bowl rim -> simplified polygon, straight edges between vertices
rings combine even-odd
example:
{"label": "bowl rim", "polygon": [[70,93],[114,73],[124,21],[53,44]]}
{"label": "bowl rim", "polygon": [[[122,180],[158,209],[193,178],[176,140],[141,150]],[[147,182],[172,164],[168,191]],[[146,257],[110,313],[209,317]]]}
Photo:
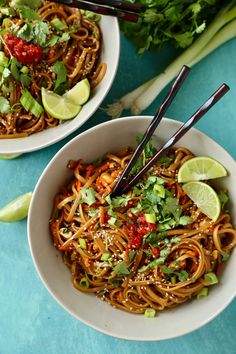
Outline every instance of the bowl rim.
{"label": "bowl rim", "polygon": [[[32,199],[30,205],[27,223],[27,232],[30,251],[33,262],[38,274],[46,289],[63,309],[79,321],[92,328],[111,337],[133,341],[142,341],[146,342],[172,339],[189,334],[201,328],[216,317],[224,310],[225,310],[234,299],[236,295],[236,290],[229,295],[227,301],[224,301],[212,315],[203,320],[199,323],[194,325],[187,331],[185,330],[179,331],[177,335],[167,335],[162,338],[145,338],[145,336],[137,338],[137,336],[128,334],[125,336],[115,333],[95,325],[90,321],[79,316],[67,307],[54,293],[44,276],[40,270],[40,266],[38,265],[34,256],[34,250],[32,246],[31,225],[31,215],[35,200],[35,195],[37,190],[40,185],[42,180],[50,167],[62,152],[65,150],[76,141],[85,136],[90,134],[94,130],[100,127],[105,127],[114,124],[119,124],[120,121],[127,121],[140,118],[146,120],[151,120],[153,116],[125,116],[123,117],[101,123],[79,134],[62,147],[49,162],[44,169],[34,189]],[[236,162],[226,149],[206,134],[193,127],[190,129],[195,131],[195,133],[199,133],[205,138],[220,147],[225,154]],[[166,117],[162,119],[166,122],[175,123],[182,126],[183,122]]]}
{"label": "bowl rim", "polygon": [[[78,119],[78,123],[70,127],[64,131],[59,132],[54,130],[56,127],[47,129],[52,132],[52,136],[45,139],[43,137],[38,141],[36,140],[32,146],[30,143],[25,143],[27,138],[33,139],[38,134],[43,133],[44,130],[40,132],[27,136],[29,137],[10,139],[0,139],[0,150],[0,154],[18,154],[27,153],[37,151],[52,145],[64,139],[74,132],[87,122],[91,117],[95,113],[110,91],[117,73],[119,64],[121,45],[120,31],[119,26],[119,22],[117,18],[104,16],[102,15],[106,22],[108,18],[113,24],[113,31],[112,29],[113,39],[117,43],[116,48],[116,60],[113,67],[112,71],[109,75],[107,85],[99,100],[96,105],[90,109],[90,111],[86,118],[81,121],[81,123]],[[73,119],[64,122],[64,124],[68,124],[68,122],[73,121]],[[11,144],[14,142],[16,144]],[[73,118],[76,119],[77,117]]]}

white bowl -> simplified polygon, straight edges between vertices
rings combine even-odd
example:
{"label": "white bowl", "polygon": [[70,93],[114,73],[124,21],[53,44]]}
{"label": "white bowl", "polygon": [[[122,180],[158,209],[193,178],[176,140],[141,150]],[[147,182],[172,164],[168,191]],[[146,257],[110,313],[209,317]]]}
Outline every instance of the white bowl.
{"label": "white bowl", "polygon": [[107,71],[105,76],[101,83],[94,89],[91,97],[87,103],[83,107],[77,117],[58,126],[38,133],[36,133],[24,138],[10,139],[0,139],[0,154],[5,154],[24,153],[38,150],[55,143],[61,140],[73,132],[86,122],[97,109],[107,94],[114,80],[118,68],[120,49],[120,35],[118,22],[116,18],[108,16],[102,16],[100,23],[103,39],[103,47],[101,55],[101,61],[107,63]]}
{"label": "white bowl", "polygon": [[[75,289],[71,283],[71,275],[68,269],[64,264],[61,257],[54,247],[52,242],[48,224],[52,208],[53,198],[70,174],[66,166],[69,159],[77,159],[81,158],[87,161],[91,161],[109,151],[115,151],[124,146],[135,146],[135,139],[138,133],[144,132],[150,122],[151,117],[127,117],[108,122],[94,127],[76,137],[61,149],[50,162],[44,171],[36,186],[30,208],[28,220],[28,233],[30,248],[35,265],[42,280],[49,291],[62,307],[79,320],[102,332],[117,337],[132,340],[163,340],[186,334],[197,329],[211,320],[227,306],[236,294],[236,283],[233,278],[236,267],[236,255],[234,251],[221,275],[219,284],[211,289],[209,296],[200,301],[196,300],[184,304],[174,309],[163,312],[153,319],[146,318],[142,315],[133,315],[114,308],[93,295],[84,294]],[[219,180],[220,185],[229,189],[232,204],[230,207],[231,213],[234,217],[236,213],[236,186],[235,182],[236,170],[236,164],[232,157],[219,145],[201,132],[193,128],[181,140],[177,145],[187,147],[197,155],[208,155],[220,161],[229,171],[229,176]],[[170,119],[163,119],[156,132],[154,141],[159,144],[165,142],[180,127],[181,123]]]}

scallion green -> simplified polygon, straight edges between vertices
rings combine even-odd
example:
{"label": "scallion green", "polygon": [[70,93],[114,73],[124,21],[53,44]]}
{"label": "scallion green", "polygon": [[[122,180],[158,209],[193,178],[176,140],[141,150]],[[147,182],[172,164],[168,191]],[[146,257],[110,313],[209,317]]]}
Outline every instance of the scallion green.
{"label": "scallion green", "polygon": [[51,22],[52,26],[57,30],[62,31],[68,28],[67,24],[63,22],[59,19],[58,18],[54,18]]}
{"label": "scallion green", "polygon": [[208,273],[207,272],[204,276],[204,280],[210,285],[213,285],[218,283],[218,279],[215,273],[211,272]]}
{"label": "scallion green", "polygon": [[204,288],[203,287],[197,295],[197,298],[198,300],[204,298],[208,296],[208,289],[209,288],[205,287]]}
{"label": "scallion green", "polygon": [[86,248],[86,240],[82,238],[79,238],[79,242],[81,249],[86,250],[87,246]]}
{"label": "scallion green", "polygon": [[43,107],[33,98],[28,90],[22,90],[22,95],[20,99],[20,102],[21,104],[27,112],[30,112],[39,119],[40,116],[43,112]]}
{"label": "scallion green", "polygon": [[155,309],[151,308],[149,308],[145,310],[144,316],[147,318],[154,318],[156,314],[156,313]]}
{"label": "scallion green", "polygon": [[89,288],[89,280],[85,277],[81,278],[81,279],[79,283],[80,286],[84,288]]}

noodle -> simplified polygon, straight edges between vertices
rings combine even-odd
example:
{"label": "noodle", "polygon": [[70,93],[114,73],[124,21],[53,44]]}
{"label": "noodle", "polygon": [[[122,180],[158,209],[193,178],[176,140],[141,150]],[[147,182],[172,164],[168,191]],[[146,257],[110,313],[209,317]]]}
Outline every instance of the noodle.
{"label": "noodle", "polygon": [[[184,192],[176,177],[180,166],[194,155],[187,148],[174,148],[164,160],[154,166],[145,177],[127,194],[113,199],[108,196],[132,155],[130,148],[116,154],[107,153],[100,164],[86,164],[81,161],[69,161],[68,166],[74,173],[74,178],[70,184],[62,188],[55,198],[53,215],[50,221],[50,228],[55,247],[63,253],[63,261],[71,270],[73,287],[83,292],[93,293],[113,306],[131,313],[141,314],[151,308],[158,311],[177,306],[198,295],[202,289],[211,285],[205,275],[219,276],[221,265],[236,245],[236,231],[232,225],[230,215],[223,210],[215,223],[199,210]],[[158,218],[152,221],[146,218],[153,217],[154,210]],[[150,192],[151,190],[159,193],[158,197]]]}
{"label": "noodle", "polygon": [[[35,116],[33,112],[24,110],[25,108],[20,102],[22,90],[27,83],[27,88],[34,99],[42,106],[41,95],[41,88],[44,87],[49,90],[53,91],[55,83],[56,77],[53,66],[58,62],[63,63],[67,73],[66,77],[67,85],[66,89],[70,89],[83,79],[88,78],[92,89],[100,83],[105,75],[106,71],[106,64],[100,62],[100,55],[102,43],[102,38],[99,26],[94,22],[82,14],[80,10],[48,1],[42,1],[42,4],[37,13],[40,17],[42,26],[47,30],[46,42],[42,56],[40,60],[25,65],[27,73],[27,79],[30,83],[20,80],[18,75],[12,74],[5,80],[0,72],[0,79],[2,76],[2,82],[0,85],[0,97],[9,101],[10,109],[7,113],[0,109],[0,139],[23,137],[58,125],[60,121],[54,118],[44,111],[39,116]],[[1,40],[3,49],[9,59],[9,50],[4,36],[15,34],[14,40],[18,40],[25,37],[19,34],[28,24],[31,19],[22,19],[22,15],[16,10],[15,15],[0,19]],[[66,30],[58,32],[57,28],[53,28],[52,23],[57,18],[66,28]],[[38,36],[40,39],[43,34],[39,32]],[[25,55],[23,52],[18,55]],[[50,46],[50,40],[53,40]],[[37,39],[37,35],[33,40]],[[37,45],[37,49],[41,47]]]}

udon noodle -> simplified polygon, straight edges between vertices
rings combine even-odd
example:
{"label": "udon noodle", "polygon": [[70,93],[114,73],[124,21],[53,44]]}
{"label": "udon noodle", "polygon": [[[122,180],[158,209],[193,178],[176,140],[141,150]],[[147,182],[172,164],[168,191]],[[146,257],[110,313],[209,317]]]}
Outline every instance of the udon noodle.
{"label": "udon noodle", "polygon": [[230,215],[224,209],[215,223],[201,212],[185,193],[176,178],[181,165],[194,156],[187,148],[179,147],[174,149],[163,159],[127,194],[112,199],[109,195],[132,154],[132,150],[124,149],[116,154],[107,153],[102,160],[91,164],[86,164],[82,161],[69,161],[68,168],[73,170],[74,179],[56,195],[50,227],[55,247],[62,252],[64,262],[70,270],[74,287],[82,292],[93,293],[115,307],[132,313],[141,314],[148,310],[159,311],[177,306],[196,296],[201,297],[211,285],[217,283],[222,264],[228,257],[236,244],[236,232],[232,225]]}
{"label": "udon noodle", "polygon": [[[58,125],[60,121],[52,117],[43,109],[42,113],[35,115],[33,111],[27,110],[21,103],[22,89],[27,89],[33,98],[42,106],[41,93],[41,87],[54,91],[56,79],[58,78],[58,73],[55,69],[55,63],[62,63],[63,69],[66,73],[65,87],[67,91],[81,80],[87,77],[92,89],[100,83],[106,72],[106,64],[100,62],[100,57],[102,42],[102,37],[99,25],[77,9],[47,1],[42,1],[40,7],[34,11],[34,16],[38,16],[38,20],[32,19],[31,9],[24,13],[21,6],[20,9],[11,9],[14,15],[8,16],[2,13],[0,20],[1,41],[2,48],[9,60],[18,59],[14,64],[14,71],[10,62],[5,73],[3,66],[0,75],[1,81],[0,94],[7,108],[0,110],[0,138],[12,138],[23,137]],[[28,63],[26,57],[29,61],[32,55],[32,61]]]}

